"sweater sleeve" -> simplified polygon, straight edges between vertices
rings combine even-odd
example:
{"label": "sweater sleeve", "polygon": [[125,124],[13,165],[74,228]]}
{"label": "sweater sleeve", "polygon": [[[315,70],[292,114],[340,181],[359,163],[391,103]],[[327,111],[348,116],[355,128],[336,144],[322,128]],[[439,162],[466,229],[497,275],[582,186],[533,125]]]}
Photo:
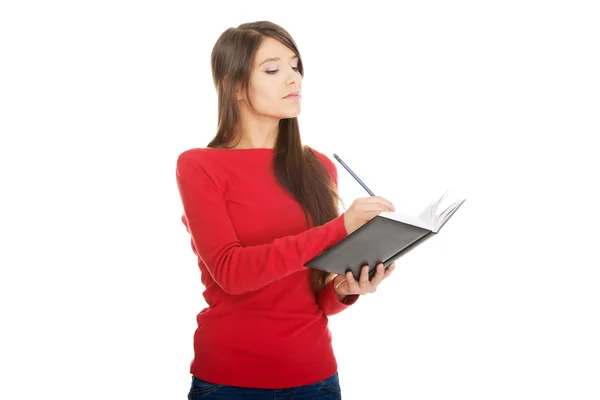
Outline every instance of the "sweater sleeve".
{"label": "sweater sleeve", "polygon": [[304,263],[347,236],[343,214],[323,225],[309,229],[297,235],[292,235],[279,238],[268,244],[242,247],[236,234],[226,208],[225,198],[202,166],[198,157],[183,153],[178,157],[176,169],[176,179],[189,233],[194,247],[214,280],[225,292],[236,295],[256,290],[295,272],[305,270]]}
{"label": "sweater sleeve", "polygon": [[[348,295],[341,301],[337,299],[334,287],[334,280],[332,279],[329,283],[322,288],[317,295],[317,303],[326,316],[332,316],[344,310],[358,300],[359,295]],[[337,188],[338,185],[337,170],[335,164],[328,158],[326,158],[328,166],[327,167],[331,175],[331,178]]]}

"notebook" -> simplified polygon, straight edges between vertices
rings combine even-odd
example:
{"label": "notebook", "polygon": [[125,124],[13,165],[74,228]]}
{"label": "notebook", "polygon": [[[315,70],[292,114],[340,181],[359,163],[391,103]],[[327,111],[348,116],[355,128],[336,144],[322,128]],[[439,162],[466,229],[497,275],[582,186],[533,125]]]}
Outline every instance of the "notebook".
{"label": "notebook", "polygon": [[438,210],[441,203],[446,199],[448,191],[438,199],[430,204],[417,216],[403,214],[399,212],[385,212],[379,214],[342,240],[319,254],[305,264],[305,266],[342,275],[351,270],[355,279],[359,280],[362,267],[368,264],[370,279],[376,272],[376,268],[379,263],[383,263],[386,268],[399,258],[416,248],[429,239],[437,235],[446,223],[464,203],[465,199],[456,198],[449,206],[442,211]]}

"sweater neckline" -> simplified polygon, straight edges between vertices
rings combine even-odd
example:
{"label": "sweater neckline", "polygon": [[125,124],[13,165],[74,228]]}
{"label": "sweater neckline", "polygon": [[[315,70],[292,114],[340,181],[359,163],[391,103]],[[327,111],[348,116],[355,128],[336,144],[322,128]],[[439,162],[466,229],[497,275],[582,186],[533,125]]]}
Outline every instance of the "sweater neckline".
{"label": "sweater neckline", "polygon": [[276,149],[274,148],[252,148],[234,149],[214,148],[209,147],[205,147],[206,150],[222,152],[229,152],[227,151],[236,152],[272,152]]}

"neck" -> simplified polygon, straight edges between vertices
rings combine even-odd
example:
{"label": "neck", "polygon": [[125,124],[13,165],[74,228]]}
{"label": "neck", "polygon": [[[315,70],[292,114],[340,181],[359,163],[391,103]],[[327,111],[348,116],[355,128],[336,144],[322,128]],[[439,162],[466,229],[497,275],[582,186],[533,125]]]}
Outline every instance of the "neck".
{"label": "neck", "polygon": [[240,138],[235,139],[236,147],[241,149],[246,148],[275,148],[277,140],[279,128],[279,118],[264,116],[260,116],[242,109],[240,114],[241,119],[239,129]]}

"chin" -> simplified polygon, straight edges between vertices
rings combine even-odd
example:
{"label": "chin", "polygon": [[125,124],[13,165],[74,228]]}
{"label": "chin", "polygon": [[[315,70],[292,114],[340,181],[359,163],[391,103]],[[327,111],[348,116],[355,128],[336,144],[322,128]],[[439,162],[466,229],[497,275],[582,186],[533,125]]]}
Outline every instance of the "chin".
{"label": "chin", "polygon": [[280,118],[282,119],[286,119],[293,118],[297,117],[300,113],[301,112],[300,107],[295,108],[297,109],[287,111],[282,113]]}

